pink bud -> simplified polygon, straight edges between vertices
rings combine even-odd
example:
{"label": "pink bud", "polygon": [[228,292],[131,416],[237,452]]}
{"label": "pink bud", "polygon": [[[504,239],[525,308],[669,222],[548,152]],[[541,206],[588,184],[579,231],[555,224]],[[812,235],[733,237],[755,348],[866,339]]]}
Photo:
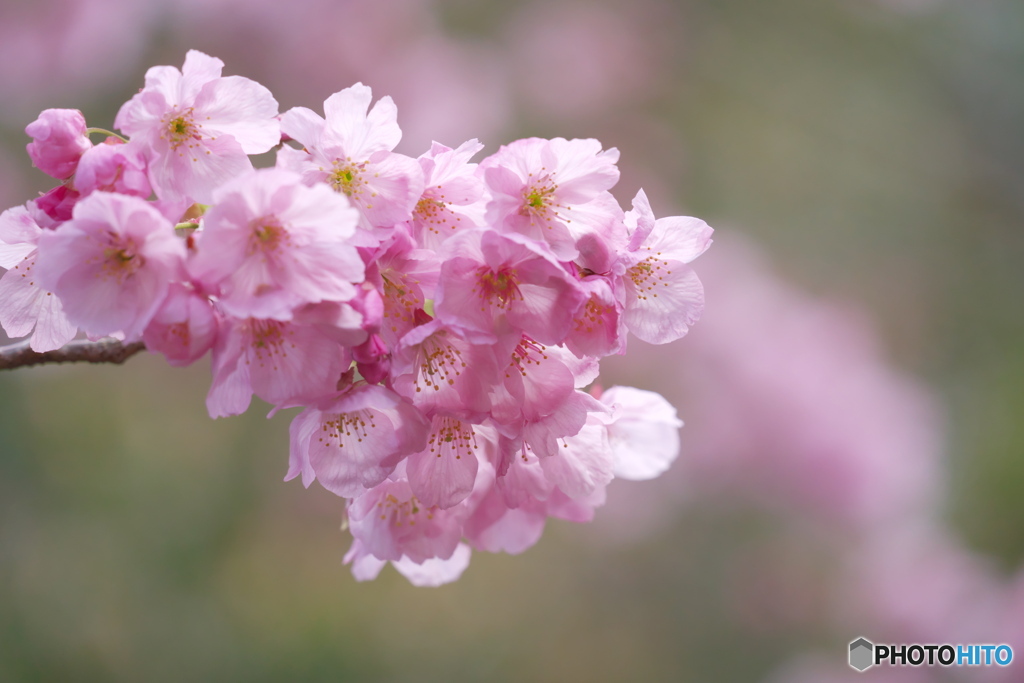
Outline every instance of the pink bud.
{"label": "pink bud", "polygon": [[80,197],[79,193],[64,185],[60,185],[44,194],[34,201],[36,206],[40,209],[51,219],[60,223],[71,219],[73,208]]}
{"label": "pink bud", "polygon": [[52,177],[63,180],[74,174],[81,155],[92,146],[87,136],[85,119],[81,111],[69,109],[47,109],[42,112],[37,119],[28,125],[24,131],[35,140],[27,145],[27,151],[35,166]]}

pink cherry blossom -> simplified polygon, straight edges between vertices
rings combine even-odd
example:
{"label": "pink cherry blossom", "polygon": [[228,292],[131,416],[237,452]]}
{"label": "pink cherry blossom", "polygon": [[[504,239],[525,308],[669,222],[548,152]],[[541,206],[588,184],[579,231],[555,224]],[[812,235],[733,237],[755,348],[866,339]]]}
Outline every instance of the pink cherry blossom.
{"label": "pink cherry blossom", "polygon": [[38,253],[37,244],[42,231],[25,207],[15,207],[0,214],[0,267],[9,269],[0,279],[0,324],[8,336],[15,338],[31,334],[30,347],[39,353],[59,348],[75,337],[78,328],[68,321],[59,298],[44,290],[36,280],[35,265]]}
{"label": "pink cherry blossom", "polygon": [[355,283],[362,281],[364,274],[363,260],[347,240],[355,233],[358,216],[345,199],[323,186],[305,186],[295,174],[279,169],[262,169],[242,176],[221,187],[215,195],[217,204],[205,215],[196,243],[196,253],[189,263],[189,272],[208,289],[218,292],[220,306],[232,316],[289,320],[297,307],[310,303],[352,299],[356,293]]}
{"label": "pink cherry blossom", "polygon": [[490,430],[463,421],[454,417],[435,415],[432,420],[426,446],[422,451],[409,456],[406,467],[409,484],[417,498],[428,506],[436,506],[441,509],[448,509],[467,499],[474,487],[476,481],[479,461],[493,445],[493,435]]}
{"label": "pink cherry blossom", "polygon": [[518,460],[515,473],[523,478],[518,483],[510,483],[509,477],[495,479],[493,468],[487,463],[481,464],[481,473],[470,504],[472,511],[465,521],[463,529],[466,538],[474,548],[491,552],[521,553],[536,543],[542,535],[547,519],[551,517],[578,522],[590,521],[593,517],[595,509],[604,503],[605,493],[603,485],[597,485],[592,493],[577,499],[570,498],[547,478],[536,456],[526,451]]}
{"label": "pink cherry blossom", "polygon": [[[356,347],[366,342],[368,338],[367,329],[374,327],[379,319],[379,312],[373,309],[379,308],[379,298],[372,289],[367,293],[365,282],[362,289],[358,290],[357,297],[347,302],[327,301],[304,305],[295,310],[292,321],[297,324],[312,326],[321,334],[346,347]],[[358,296],[361,294],[373,294],[373,296]]]}
{"label": "pink cherry blossom", "polygon": [[173,225],[148,203],[136,197],[103,192],[96,192],[76,203],[71,220],[50,231],[43,232],[39,239],[38,273],[40,284],[60,298],[69,321],[95,337],[122,332],[127,339],[138,339],[163,301],[173,279],[181,275],[186,246],[175,234]]}
{"label": "pink cherry blossom", "polygon": [[482,161],[479,168],[493,197],[487,206],[486,223],[497,228],[519,233],[548,244],[560,260],[569,261],[578,255],[576,243],[583,235],[610,232],[622,216],[618,205],[607,191],[618,181],[619,173],[615,165],[619,155],[616,149],[602,150],[598,140],[574,140],[529,138],[510,143]]}
{"label": "pink cherry blossom", "polygon": [[414,328],[404,336],[392,353],[392,379],[395,389],[429,415],[439,412],[473,421],[482,421],[491,409],[489,392],[499,375],[499,364],[492,338],[435,320],[431,320]]}
{"label": "pink cherry blossom", "polygon": [[471,230],[458,233],[444,244],[443,255],[448,258],[442,263],[435,304],[439,319],[492,335],[507,325],[543,344],[559,344],[564,340],[586,295],[576,280],[561,265],[545,245],[518,234],[501,234],[492,230]]}
{"label": "pink cherry blossom", "polygon": [[25,132],[34,139],[27,146],[27,151],[35,166],[52,177],[63,180],[74,174],[82,154],[93,146],[86,132],[86,122],[80,110],[62,109],[47,109],[42,112],[37,119],[26,127]]}
{"label": "pink cherry blossom", "polygon": [[469,508],[464,504],[445,509],[422,503],[414,494],[408,482],[386,480],[379,485],[352,499],[347,509],[348,525],[356,542],[360,544],[361,550],[380,560],[397,561],[405,557],[417,564],[433,558],[448,559],[457,550],[462,533],[462,524]]}
{"label": "pink cherry blossom", "polygon": [[394,231],[387,246],[382,245],[368,276],[376,282],[383,296],[383,306],[380,332],[384,342],[393,347],[409,331],[417,324],[417,313],[423,310],[427,299],[433,298],[439,273],[440,262],[435,252],[428,249],[418,249],[404,228],[399,228]]}
{"label": "pink cherry blossom", "polygon": [[173,282],[170,287],[167,296],[143,332],[143,339],[149,351],[162,353],[172,366],[187,366],[205,355],[213,346],[217,337],[218,321],[210,300],[180,282]]}
{"label": "pink cherry blossom", "polygon": [[213,418],[239,414],[247,409],[253,394],[274,405],[310,403],[334,393],[343,371],[348,368],[350,361],[343,347],[329,334],[316,326],[261,319],[239,319],[229,318],[221,324],[218,340],[213,350],[212,372],[214,377],[206,401],[209,413]]}
{"label": "pink cherry blossom", "polygon": [[149,198],[152,191],[146,172],[146,163],[138,147],[117,142],[114,138],[108,138],[106,143],[93,146],[84,153],[79,161],[74,180],[75,189],[83,195],[99,190],[133,195],[145,199]]}
{"label": "pink cherry blossom", "polygon": [[190,49],[181,70],[168,66],[153,67],[147,71],[144,88],[119,110],[114,124],[131,138],[131,144],[140,148],[149,163],[149,179],[161,199],[187,199],[210,204],[217,186],[253,168],[247,155],[266,152],[280,141],[277,102],[266,88],[251,80],[238,76],[222,77],[223,61]]}
{"label": "pink cherry blossom", "polygon": [[[156,66],[148,71],[144,88],[118,111],[115,124],[124,133],[93,147],[78,111],[50,109],[29,127],[32,160],[64,182],[37,199],[0,217],[0,263],[11,269],[0,281],[0,322],[10,331],[33,335],[32,348],[50,348],[77,332],[143,342],[174,365],[189,365],[211,351],[212,379],[206,402],[212,418],[244,412],[255,395],[279,409],[299,407],[290,431],[288,479],[315,481],[344,499],[353,542],[345,558],[357,580],[372,579],[389,562],[414,585],[443,585],[461,576],[473,549],[519,552],[538,541],[548,518],[589,522],[615,475],[647,479],[666,469],[678,450],[678,419],[661,397],[636,390],[613,388],[600,401],[582,389],[596,380],[601,357],[624,352],[627,328],[648,339],[650,326],[674,335],[695,319],[693,302],[638,312],[628,298],[664,241],[683,264],[699,254],[678,241],[700,242],[672,219],[655,220],[641,194],[628,218],[609,191],[619,178],[617,149],[603,150],[598,140],[530,139],[513,142],[479,164],[470,161],[483,147],[475,138],[454,148],[435,142],[417,160],[394,152],[403,134],[390,96],[374,103],[370,89],[359,82],[328,97],[322,116],[299,106],[277,118],[277,102],[265,88],[243,77],[222,77],[223,62],[193,49],[180,69]],[[333,41],[334,54],[361,54],[370,75],[381,72],[379,54],[423,55],[428,42],[377,44],[352,33],[354,41]],[[400,77],[422,81],[419,97],[439,98],[430,59]],[[276,147],[276,168],[255,171],[248,156]],[[390,24],[397,16],[369,5],[351,8]],[[209,4],[197,3],[187,15],[209,18]],[[326,35],[322,26],[311,26],[298,41]]]}
{"label": "pink cherry blossom", "polygon": [[425,188],[414,210],[410,224],[419,246],[436,250],[443,241],[459,230],[483,226],[486,192],[482,179],[475,174],[477,164],[469,163],[469,159],[482,149],[483,145],[474,139],[464,143],[456,150],[434,142],[430,150],[418,159],[424,173]]}
{"label": "pink cherry blossom", "polygon": [[703,288],[695,272],[687,264],[705,251],[711,244],[712,229],[699,219],[688,217],[669,217],[655,220],[645,194],[641,189],[634,200],[633,209],[627,216],[627,225],[631,230],[629,248],[623,252],[617,267],[623,273],[624,301],[624,321],[627,328],[641,340],[657,344],[667,343],[683,336],[699,318],[704,306]]}
{"label": "pink cherry blossom", "polygon": [[494,485],[481,490],[481,498],[464,524],[464,535],[474,548],[491,552],[505,552],[511,554],[518,554],[535,545],[543,534],[547,518],[544,508],[544,504],[531,498],[528,503],[514,508],[509,507],[502,492]]}
{"label": "pink cherry blossom", "polygon": [[393,567],[416,587],[435,587],[449,583],[459,579],[469,564],[471,557],[471,547],[465,543],[459,543],[450,557],[445,559],[439,558],[429,558],[420,563],[415,563],[407,557],[392,562]]}
{"label": "pink cherry blossom", "polygon": [[391,152],[402,137],[397,121],[397,110],[390,97],[383,97],[370,109],[372,94],[370,88],[360,83],[333,94],[324,102],[325,120],[308,108],[296,107],[284,113],[281,118],[282,131],[304,146],[303,151],[283,146],[278,155],[278,165],[300,173],[308,184],[324,182],[347,197],[363,216],[366,227],[390,228],[395,224],[409,219],[423,192],[423,172],[415,159]]}
{"label": "pink cherry blossom", "polygon": [[607,278],[600,275],[591,275],[579,279],[579,285],[589,297],[577,312],[565,341],[566,347],[579,357],[589,356],[600,357],[625,352],[626,330],[622,314],[622,305],[616,300],[613,283]]}
{"label": "pink cherry blossom", "polygon": [[295,417],[291,427],[291,456],[286,481],[301,475],[307,489],[315,478],[327,489],[340,496],[355,497],[382,482],[405,456],[422,450],[426,446],[428,422],[416,408],[393,392],[381,386],[357,383],[336,396],[321,400]]}
{"label": "pink cherry blossom", "polygon": [[615,454],[610,440],[606,414],[591,411],[587,416],[587,422],[577,434],[564,437],[562,445],[551,457],[539,457],[539,462],[546,478],[567,496],[572,499],[584,499],[604,489],[617,474]]}
{"label": "pink cherry blossom", "polygon": [[524,337],[511,353],[511,361],[505,369],[503,382],[496,385],[492,393],[492,416],[503,438],[503,458],[497,470],[503,475],[507,467],[507,458],[523,448],[532,448],[539,456],[552,456],[558,449],[558,439],[577,434],[585,423],[589,412],[605,409],[591,397],[575,390],[576,379],[572,371],[555,352]]}

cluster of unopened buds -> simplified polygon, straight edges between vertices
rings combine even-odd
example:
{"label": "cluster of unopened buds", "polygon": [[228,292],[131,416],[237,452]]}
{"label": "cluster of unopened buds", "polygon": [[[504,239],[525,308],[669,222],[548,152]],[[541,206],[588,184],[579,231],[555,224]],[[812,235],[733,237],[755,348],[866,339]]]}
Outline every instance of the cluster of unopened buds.
{"label": "cluster of unopened buds", "polygon": [[[390,97],[371,104],[371,89],[359,83],[327,98],[323,115],[299,106],[281,114],[269,90],[243,76],[222,77],[222,61],[191,50],[181,70],[163,65],[147,71],[144,88],[120,108],[114,124],[121,134],[89,128],[78,110],[46,110],[27,127],[29,155],[38,168],[62,182],[54,189],[0,216],[0,321],[9,337],[28,337],[35,352],[58,349],[78,335],[138,342],[180,367],[212,353],[212,384],[205,403],[212,418],[241,414],[255,395],[279,409],[302,407],[291,423],[288,479],[299,477],[347,499],[345,519],[354,539],[346,558],[358,580],[374,578],[388,561],[416,585],[437,585],[457,578],[469,563],[470,548],[517,553],[537,542],[548,517],[587,522],[612,478],[647,479],[662,473],[677,455],[679,419],[661,395],[629,387],[595,388],[599,358],[625,351],[627,331],[652,344],[681,338],[703,310],[703,289],[688,263],[710,246],[711,228],[694,217],[655,218],[642,190],[625,213],[608,190],[618,181],[617,152],[591,139],[522,139],[473,164],[482,145],[473,139],[454,149],[436,143],[417,159],[392,152],[402,135]],[[249,157],[276,148],[276,167],[255,170]]]}

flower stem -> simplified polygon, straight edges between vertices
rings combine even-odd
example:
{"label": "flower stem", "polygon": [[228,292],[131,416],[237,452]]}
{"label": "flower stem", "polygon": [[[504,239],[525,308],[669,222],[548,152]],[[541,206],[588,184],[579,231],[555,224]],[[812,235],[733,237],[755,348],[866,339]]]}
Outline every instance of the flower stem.
{"label": "flower stem", "polygon": [[73,340],[60,349],[44,352],[36,352],[31,349],[28,340],[0,347],[0,370],[54,363],[79,362],[120,364],[146,348],[142,341],[126,344],[114,339],[104,339],[95,342],[87,340]]}
{"label": "flower stem", "polygon": [[123,142],[127,143],[129,141],[127,139],[120,135],[111,131],[101,128],[86,128],[86,135],[101,134],[105,135],[109,137],[114,137],[119,139]]}

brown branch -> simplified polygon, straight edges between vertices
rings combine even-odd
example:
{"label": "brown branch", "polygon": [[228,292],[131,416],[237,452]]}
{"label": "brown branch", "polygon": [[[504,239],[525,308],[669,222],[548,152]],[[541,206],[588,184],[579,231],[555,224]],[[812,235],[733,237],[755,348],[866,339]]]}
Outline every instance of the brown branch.
{"label": "brown branch", "polygon": [[126,344],[114,339],[105,339],[94,342],[87,340],[73,340],[60,349],[44,352],[36,352],[31,349],[28,340],[0,347],[0,370],[54,363],[81,362],[121,364],[134,355],[145,349],[143,341]]}

